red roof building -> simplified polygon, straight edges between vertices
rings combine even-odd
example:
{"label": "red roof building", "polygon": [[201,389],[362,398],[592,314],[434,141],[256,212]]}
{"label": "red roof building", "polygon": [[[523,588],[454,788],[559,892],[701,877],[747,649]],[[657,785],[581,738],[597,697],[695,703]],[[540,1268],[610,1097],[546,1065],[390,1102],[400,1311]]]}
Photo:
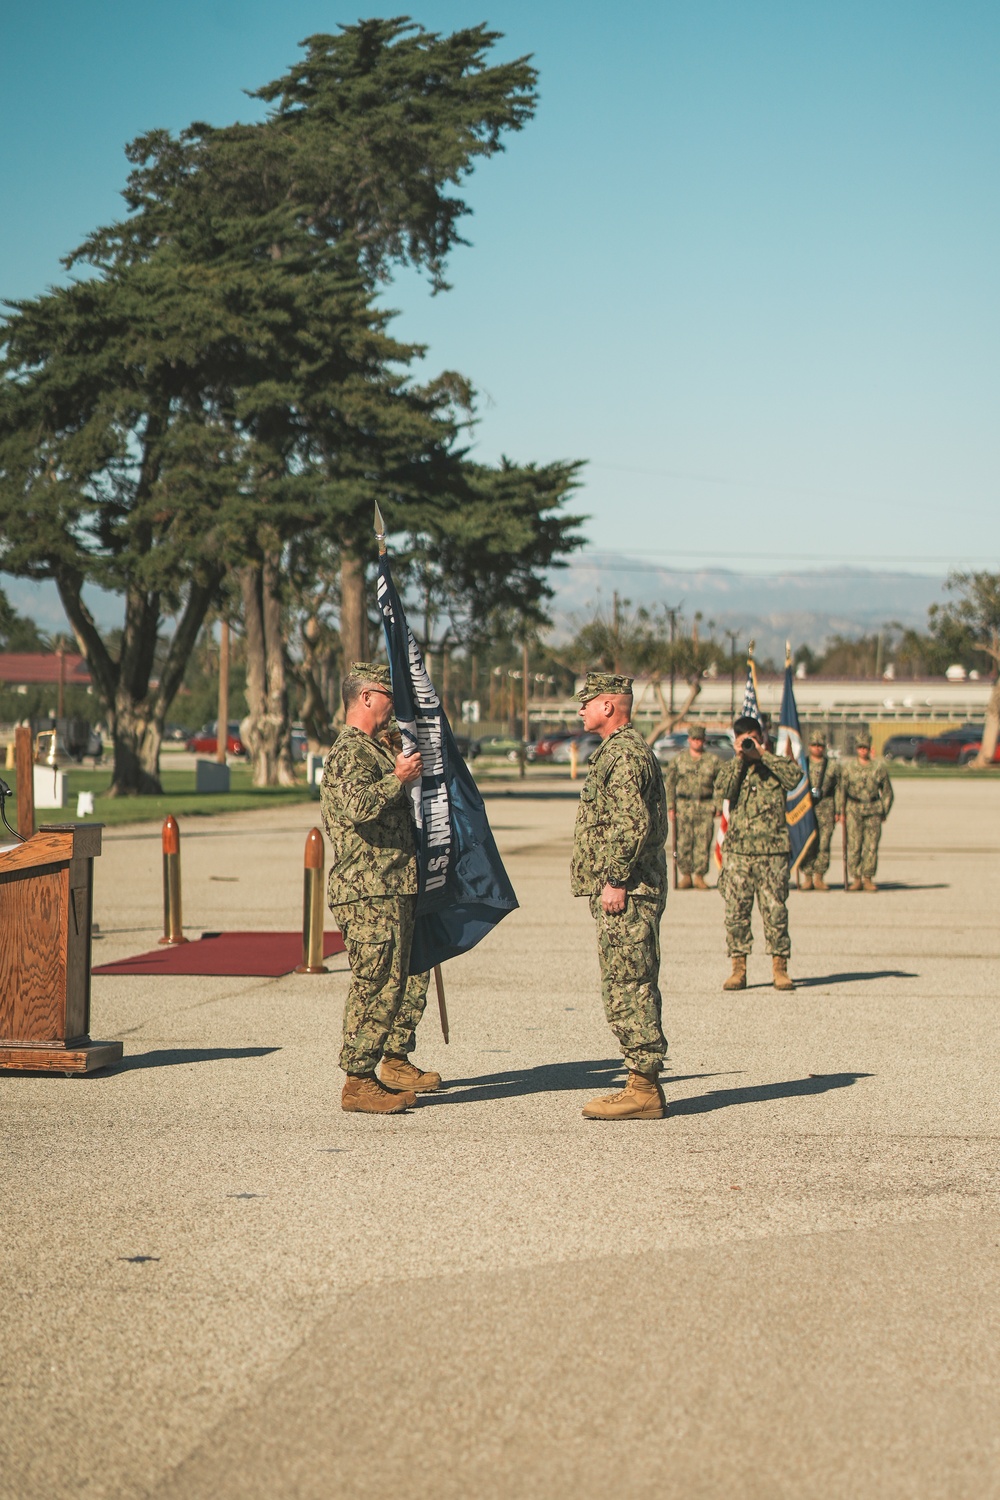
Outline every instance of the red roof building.
{"label": "red roof building", "polygon": [[85,658],[77,653],[65,652],[61,653],[0,653],[0,685],[16,686],[45,685],[58,686],[61,680],[65,685],[90,687],[92,679]]}

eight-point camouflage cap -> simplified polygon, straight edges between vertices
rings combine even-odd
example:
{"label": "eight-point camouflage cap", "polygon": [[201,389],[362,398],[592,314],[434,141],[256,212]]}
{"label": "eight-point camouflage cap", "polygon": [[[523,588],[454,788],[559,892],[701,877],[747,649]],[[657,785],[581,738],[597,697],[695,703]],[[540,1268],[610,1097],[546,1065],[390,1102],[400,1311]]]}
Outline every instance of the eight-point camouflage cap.
{"label": "eight-point camouflage cap", "polygon": [[633,677],[602,672],[588,672],[583,688],[576,695],[580,701],[584,703],[598,696],[632,694]]}
{"label": "eight-point camouflage cap", "polygon": [[362,662],[355,662],[351,665],[349,676],[365,682],[370,682],[391,691],[391,679],[388,665],[380,663]]}
{"label": "eight-point camouflage cap", "polygon": [[700,724],[691,724],[688,729],[688,740],[704,740],[706,736],[706,732],[704,726]]}
{"label": "eight-point camouflage cap", "polygon": [[822,731],[815,731],[810,734],[808,742],[811,745],[817,744],[825,747],[827,743],[826,734]]}
{"label": "eight-point camouflage cap", "polygon": [[871,748],[872,742],[870,733],[866,730],[862,730],[855,736],[855,748],[865,747]]}

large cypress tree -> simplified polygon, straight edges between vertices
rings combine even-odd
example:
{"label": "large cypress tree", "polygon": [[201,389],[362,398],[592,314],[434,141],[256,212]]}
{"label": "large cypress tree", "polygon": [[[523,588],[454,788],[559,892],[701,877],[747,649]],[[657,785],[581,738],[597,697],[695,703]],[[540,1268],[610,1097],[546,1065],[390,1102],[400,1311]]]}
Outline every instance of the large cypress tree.
{"label": "large cypress tree", "polygon": [[[162,723],[220,579],[227,527],[233,527],[240,468],[228,425],[206,396],[204,366],[213,349],[233,333],[213,291],[163,258],[16,303],[2,330],[0,378],[0,531],[4,569],[27,577],[53,579],[106,711],[114,752],[114,794],[155,790]],[[83,592],[91,582],[124,596],[124,624],[113,650],[87,608]],[[175,622],[164,660],[153,678],[157,638],[171,616]],[[193,342],[193,304],[199,308],[199,334]]]}
{"label": "large cypress tree", "polygon": [[[479,25],[445,38],[399,19],[367,21],[306,41],[303,59],[257,95],[273,107],[263,122],[218,130],[198,123],[177,137],[157,130],[131,144],[126,219],[96,232],[70,259],[93,279],[16,308],[6,338],[8,385],[0,415],[1,502],[11,515],[29,499],[37,524],[4,565],[55,581],[112,717],[117,791],[138,790],[154,782],[159,731],[195,637],[225,573],[238,579],[248,654],[248,690],[256,780],[290,779],[285,622],[288,547],[319,543],[339,556],[341,646],[346,658],[368,653],[365,566],[372,554],[371,501],[380,498],[398,527],[436,546],[468,597],[476,567],[497,591],[515,577],[522,602],[543,598],[539,571],[570,544],[572,521],[553,512],[572,484],[572,466],[491,472],[466,463],[459,440],[472,398],[466,381],[449,375],[420,387],[408,375],[419,349],[393,341],[374,297],[401,263],[424,269],[437,290],[467,207],[454,191],[479,157],[501,150],[504,131],[521,128],[533,112],[535,75],[527,60],[488,65],[498,35]],[[127,623],[121,653],[113,660],[82,602],[86,580],[124,592]],[[150,672],[157,633],[171,611],[179,622],[160,682],[153,690]]]}
{"label": "large cypress tree", "polygon": [[[196,219],[204,232],[197,253],[211,258],[222,252],[278,263],[302,253],[316,274],[315,293],[332,265],[352,272],[370,297],[400,264],[424,269],[437,290],[445,288],[444,269],[468,207],[455,190],[479,159],[500,151],[505,131],[521,129],[534,112],[536,74],[526,58],[492,66],[486,59],[500,36],[481,25],[443,36],[399,18],[369,20],[306,40],[303,56],[288,72],[255,93],[273,107],[264,123],[217,129],[197,124],[175,139],[159,131],[141,139],[130,150],[136,166],[127,195],[134,217],[91,241],[88,254],[142,254]],[[363,442],[353,454],[324,433],[310,451],[329,468],[327,525],[339,542],[341,639],[345,658],[367,653],[365,562],[370,558],[372,494],[409,502],[443,497],[439,461],[454,435],[431,435],[429,447],[419,419],[438,413],[453,427],[452,398],[461,384],[455,376],[420,391],[396,381],[376,436],[394,448],[375,468]],[[251,561],[243,600],[276,622],[280,612],[267,598],[282,576],[275,534],[263,534],[259,557]],[[342,400],[311,362],[312,348],[299,367],[298,406],[320,425],[319,408],[340,414]],[[396,348],[386,361],[405,364],[419,351]],[[303,301],[305,337],[317,326]],[[344,483],[344,469],[354,470],[354,483]],[[277,647],[265,653],[277,665]]]}

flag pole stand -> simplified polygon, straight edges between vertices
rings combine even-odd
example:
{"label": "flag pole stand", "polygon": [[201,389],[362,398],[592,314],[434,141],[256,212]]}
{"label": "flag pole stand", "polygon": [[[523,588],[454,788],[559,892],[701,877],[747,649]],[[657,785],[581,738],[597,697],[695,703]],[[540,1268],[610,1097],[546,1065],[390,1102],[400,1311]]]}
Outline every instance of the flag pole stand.
{"label": "flag pole stand", "polygon": [[441,966],[436,964],[433,970],[437,995],[440,1021],[443,1039],[445,1044],[449,1044],[449,1023],[446,1005]]}

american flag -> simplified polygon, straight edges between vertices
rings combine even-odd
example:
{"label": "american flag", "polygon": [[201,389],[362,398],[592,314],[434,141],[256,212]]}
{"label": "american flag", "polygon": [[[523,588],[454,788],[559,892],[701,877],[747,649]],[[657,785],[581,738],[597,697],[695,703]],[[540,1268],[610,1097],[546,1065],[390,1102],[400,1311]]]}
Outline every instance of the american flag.
{"label": "american flag", "polygon": [[[760,721],[760,714],[757,695],[757,681],[754,661],[752,655],[748,658],[747,675],[741,711],[741,716],[754,718]],[[719,827],[714,848],[714,856],[717,867],[722,868],[722,849],[728,826],[729,803],[727,799],[723,801]]]}

